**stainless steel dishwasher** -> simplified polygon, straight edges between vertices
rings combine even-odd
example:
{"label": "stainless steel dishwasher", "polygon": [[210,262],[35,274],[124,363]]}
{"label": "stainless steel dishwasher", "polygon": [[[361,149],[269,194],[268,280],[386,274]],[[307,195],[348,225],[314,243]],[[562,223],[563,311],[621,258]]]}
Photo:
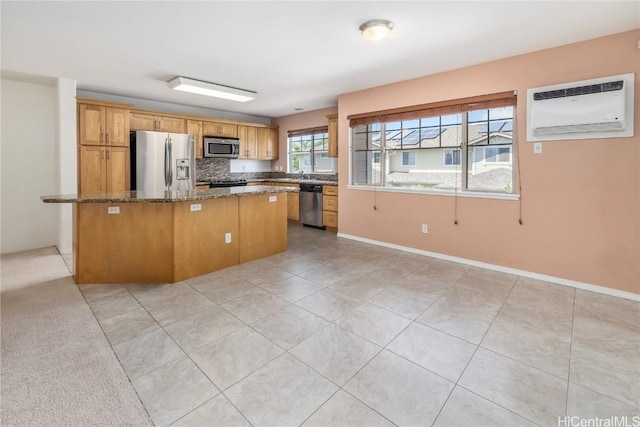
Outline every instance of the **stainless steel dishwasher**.
{"label": "stainless steel dishwasher", "polygon": [[324,229],[322,214],[323,206],[322,196],[323,186],[319,184],[301,183],[299,195],[300,219],[303,225]]}

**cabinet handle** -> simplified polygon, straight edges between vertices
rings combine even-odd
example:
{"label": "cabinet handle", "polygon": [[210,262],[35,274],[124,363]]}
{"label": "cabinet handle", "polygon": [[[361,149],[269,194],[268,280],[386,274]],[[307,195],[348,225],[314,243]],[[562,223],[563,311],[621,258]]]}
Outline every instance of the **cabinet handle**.
{"label": "cabinet handle", "polygon": [[104,159],[104,150],[101,150],[101,159]]}
{"label": "cabinet handle", "polygon": [[111,144],[110,136],[110,132],[108,133],[107,134],[107,143],[110,144]]}
{"label": "cabinet handle", "polygon": [[111,159],[110,158],[110,150],[107,150],[107,154],[106,152],[107,156],[107,160]]}

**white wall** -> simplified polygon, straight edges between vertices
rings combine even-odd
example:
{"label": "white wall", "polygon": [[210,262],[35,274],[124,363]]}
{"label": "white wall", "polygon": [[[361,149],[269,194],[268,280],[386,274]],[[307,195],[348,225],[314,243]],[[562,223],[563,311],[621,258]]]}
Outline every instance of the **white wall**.
{"label": "white wall", "polygon": [[253,172],[271,172],[271,161],[267,160],[230,160],[230,172],[234,173]]}
{"label": "white wall", "polygon": [[58,208],[55,204],[44,204],[40,199],[41,195],[57,194],[56,151],[57,130],[56,119],[57,92],[54,85],[18,81],[1,79],[1,105],[0,118],[1,122],[0,145],[1,168],[0,172],[1,188],[1,229],[0,252],[5,253],[56,245],[58,238],[57,230]]}
{"label": "white wall", "polygon": [[[56,193],[63,194],[77,194],[77,163],[76,106],[75,94],[76,90],[75,80],[63,79],[58,78],[56,87],[57,91],[57,188]],[[72,204],[58,204],[57,248],[61,254],[68,254],[72,252],[73,237]]]}

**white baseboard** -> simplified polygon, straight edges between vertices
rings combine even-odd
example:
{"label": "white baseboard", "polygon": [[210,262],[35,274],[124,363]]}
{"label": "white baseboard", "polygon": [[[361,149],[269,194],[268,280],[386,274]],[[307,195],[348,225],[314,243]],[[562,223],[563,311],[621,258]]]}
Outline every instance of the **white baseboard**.
{"label": "white baseboard", "polygon": [[68,255],[72,254],[72,250],[73,249],[69,248],[64,249],[57,246],[56,247],[61,255]]}
{"label": "white baseboard", "polygon": [[640,301],[640,294],[635,294],[630,292],[618,290],[597,285],[536,273],[493,264],[432,252],[399,245],[370,239],[343,233],[337,233],[338,237],[398,250],[464,264],[487,269],[521,276],[571,287],[584,290],[626,299],[634,301]]}

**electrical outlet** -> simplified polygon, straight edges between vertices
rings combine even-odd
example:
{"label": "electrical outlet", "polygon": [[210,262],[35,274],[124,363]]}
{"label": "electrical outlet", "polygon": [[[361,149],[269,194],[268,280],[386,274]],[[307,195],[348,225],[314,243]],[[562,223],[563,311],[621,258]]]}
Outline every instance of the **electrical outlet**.
{"label": "electrical outlet", "polygon": [[428,225],[426,224],[422,224],[421,228],[421,232],[424,234],[427,234],[428,232]]}
{"label": "electrical outlet", "polygon": [[192,204],[190,205],[190,209],[193,213],[193,211],[201,211],[201,204]]}
{"label": "electrical outlet", "polygon": [[543,152],[542,143],[543,142],[534,142],[533,146],[533,150],[534,154],[540,154]]}
{"label": "electrical outlet", "polygon": [[119,214],[120,212],[119,207],[115,206],[117,207],[108,207],[108,214]]}
{"label": "electrical outlet", "polygon": [[231,233],[226,233],[225,236],[225,243],[227,244],[231,243],[232,237],[231,238]]}
{"label": "electrical outlet", "polygon": [[277,196],[269,196],[269,202],[276,202],[277,200]]}

